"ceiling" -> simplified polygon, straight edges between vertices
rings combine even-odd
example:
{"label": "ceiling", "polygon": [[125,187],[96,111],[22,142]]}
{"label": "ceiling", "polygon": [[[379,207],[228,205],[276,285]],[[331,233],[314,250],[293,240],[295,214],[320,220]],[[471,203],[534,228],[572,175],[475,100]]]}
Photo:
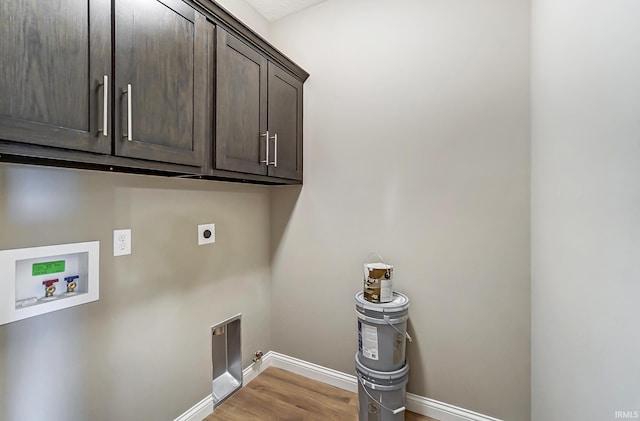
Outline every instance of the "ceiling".
{"label": "ceiling", "polygon": [[325,1],[327,0],[246,0],[249,4],[261,14],[267,21],[272,22],[285,16]]}

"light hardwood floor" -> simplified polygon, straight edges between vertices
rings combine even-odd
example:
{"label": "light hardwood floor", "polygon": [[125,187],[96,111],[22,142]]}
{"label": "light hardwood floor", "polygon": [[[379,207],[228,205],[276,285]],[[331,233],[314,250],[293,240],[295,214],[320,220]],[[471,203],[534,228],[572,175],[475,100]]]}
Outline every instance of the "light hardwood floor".
{"label": "light hardwood floor", "polygon": [[[330,420],[343,421],[356,421],[358,417],[357,412],[358,398],[356,394],[273,367],[270,367],[216,409],[213,414],[207,417],[204,421],[326,421]],[[407,412],[404,421],[437,421],[431,418]]]}

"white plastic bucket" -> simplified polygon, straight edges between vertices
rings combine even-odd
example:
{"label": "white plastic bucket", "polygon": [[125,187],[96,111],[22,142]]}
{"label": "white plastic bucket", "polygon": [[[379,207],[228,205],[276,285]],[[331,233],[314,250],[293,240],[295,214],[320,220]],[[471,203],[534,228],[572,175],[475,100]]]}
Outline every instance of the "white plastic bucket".
{"label": "white plastic bucket", "polygon": [[404,421],[406,386],[408,379],[409,366],[405,365],[399,370],[388,372],[384,372],[368,369],[362,363],[357,353],[355,358],[356,374],[358,381],[358,405],[359,421]]}
{"label": "white plastic bucket", "polygon": [[365,367],[383,372],[394,371],[402,368],[405,364],[406,340],[412,341],[406,330],[408,317],[409,299],[406,295],[395,292],[393,300],[387,303],[373,304],[364,299],[362,291],[355,296],[356,310],[358,321],[358,358]]}

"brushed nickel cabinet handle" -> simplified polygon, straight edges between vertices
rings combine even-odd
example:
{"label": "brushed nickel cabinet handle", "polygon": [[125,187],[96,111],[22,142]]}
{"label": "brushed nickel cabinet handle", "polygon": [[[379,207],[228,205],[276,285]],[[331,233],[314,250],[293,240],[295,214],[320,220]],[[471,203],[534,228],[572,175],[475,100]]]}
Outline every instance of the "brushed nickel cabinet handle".
{"label": "brushed nickel cabinet handle", "polygon": [[278,143],[278,135],[277,133],[272,137],[274,140],[274,160],[272,164],[275,166],[273,167],[277,167],[277,161]]}
{"label": "brushed nickel cabinet handle", "polygon": [[132,94],[131,89],[132,91],[132,85],[128,83],[127,89],[123,91],[123,95],[126,94],[127,96],[127,132],[122,136],[128,140],[128,141],[132,141]]}
{"label": "brushed nickel cabinet handle", "polygon": [[265,160],[261,160],[260,163],[265,163],[267,166],[270,165],[269,158],[269,142],[270,138],[269,135],[269,131],[266,131],[266,133],[260,135],[261,137],[265,137],[266,145],[266,153]]}
{"label": "brushed nickel cabinet handle", "polygon": [[98,85],[103,87],[103,114],[102,129],[98,132],[102,132],[103,136],[108,137],[108,98],[109,94],[108,87],[108,76],[104,74],[103,79],[103,83]]}

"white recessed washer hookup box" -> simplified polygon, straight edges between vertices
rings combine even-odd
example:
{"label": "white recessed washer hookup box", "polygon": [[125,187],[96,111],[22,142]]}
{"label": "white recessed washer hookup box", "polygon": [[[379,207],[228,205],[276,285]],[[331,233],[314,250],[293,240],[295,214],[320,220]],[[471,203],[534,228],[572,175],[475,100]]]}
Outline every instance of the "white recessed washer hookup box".
{"label": "white recessed washer hookup box", "polygon": [[98,300],[99,296],[99,241],[7,250],[0,250],[0,317],[0,325],[58,310]]}

